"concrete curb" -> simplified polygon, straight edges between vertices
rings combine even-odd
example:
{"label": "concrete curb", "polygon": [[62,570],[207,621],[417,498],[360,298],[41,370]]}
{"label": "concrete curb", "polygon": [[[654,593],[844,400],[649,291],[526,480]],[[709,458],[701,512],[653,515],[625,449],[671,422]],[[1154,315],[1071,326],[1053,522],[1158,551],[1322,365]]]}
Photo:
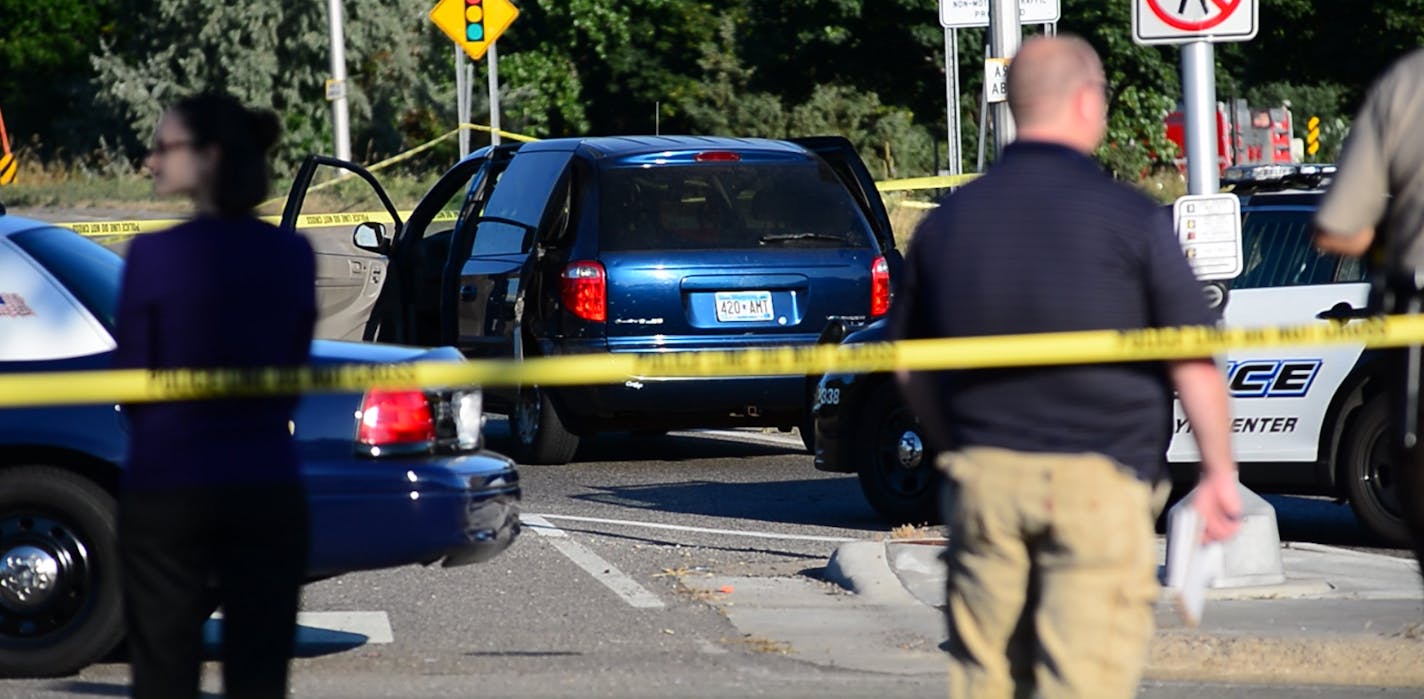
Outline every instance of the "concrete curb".
{"label": "concrete curb", "polygon": [[865,541],[841,544],[832,555],[824,571],[825,578],[852,592],[868,603],[883,605],[920,605],[921,601],[907,592],[900,578],[891,567],[887,557],[887,545],[883,542]]}
{"label": "concrete curb", "polygon": [[[1406,616],[1394,632],[1372,633],[1358,627],[1332,632],[1315,629],[1281,633],[1244,629],[1192,629],[1159,627],[1153,637],[1146,677],[1154,680],[1369,687],[1424,687],[1424,623],[1410,624]],[[890,540],[846,543],[838,548],[825,569],[826,578],[851,591],[866,602],[879,605],[918,605],[932,608],[943,604],[944,567],[939,555],[942,547],[907,541]],[[1398,601],[1419,599],[1418,593],[1397,595],[1395,589],[1353,590],[1348,580],[1341,586],[1310,573],[1275,585],[1210,590],[1210,599],[1230,604],[1306,604],[1354,603],[1376,598]],[[1403,575],[1416,566],[1412,560],[1313,544],[1288,544],[1286,548],[1359,560],[1361,566],[1376,564],[1394,568],[1396,560]],[[1164,589],[1160,610],[1170,605],[1170,590]]]}

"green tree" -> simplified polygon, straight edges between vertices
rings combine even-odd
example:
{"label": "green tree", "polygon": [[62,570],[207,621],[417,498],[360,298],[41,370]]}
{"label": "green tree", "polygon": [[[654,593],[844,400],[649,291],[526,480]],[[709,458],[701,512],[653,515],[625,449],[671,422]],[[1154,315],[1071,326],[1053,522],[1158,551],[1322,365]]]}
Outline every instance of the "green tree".
{"label": "green tree", "polygon": [[12,141],[38,141],[47,152],[62,148],[85,151],[92,150],[100,125],[87,108],[88,55],[98,48],[100,36],[116,19],[114,3],[108,0],[51,0],[44,2],[29,0],[0,0],[0,110],[4,115]]}
{"label": "green tree", "polygon": [[[279,0],[254,0],[244,3],[213,4],[191,0],[128,0],[124,16],[146,18],[141,28],[120,27],[92,59],[97,75],[94,85],[98,100],[123,118],[135,140],[147,139],[163,107],[183,95],[210,89],[225,90],[247,104],[275,110],[282,118],[284,134],[276,153],[278,163],[289,167],[310,152],[332,151],[331,109],[324,97],[329,70],[329,38],[325,3],[286,3]],[[454,105],[453,90],[448,87],[453,70],[447,43],[436,39],[437,30],[425,17],[427,1],[399,0],[386,3],[345,3],[351,8],[344,23],[355,154],[396,151],[408,135],[421,135],[431,120],[421,116],[441,104]],[[453,125],[453,107],[441,119]]]}

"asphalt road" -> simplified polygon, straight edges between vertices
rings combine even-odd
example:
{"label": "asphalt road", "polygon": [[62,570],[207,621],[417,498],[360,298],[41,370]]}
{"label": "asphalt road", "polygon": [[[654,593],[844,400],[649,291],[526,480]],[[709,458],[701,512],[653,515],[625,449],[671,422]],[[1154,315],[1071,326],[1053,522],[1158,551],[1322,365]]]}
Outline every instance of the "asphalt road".
{"label": "asphalt road", "polygon": [[[879,613],[817,577],[839,541],[889,535],[864,502],[854,478],[815,472],[794,434],[741,433],[734,437],[719,433],[678,433],[661,437],[605,436],[587,442],[572,465],[521,467],[529,526],[511,549],[489,563],[453,569],[409,567],[343,576],[307,587],[301,657],[294,662],[294,695],[301,697],[885,697],[941,697],[942,676],[908,671],[896,664],[895,653],[934,656],[943,637],[939,621],[928,608],[902,625],[885,653],[875,654],[851,618]],[[1372,547],[1345,508],[1325,500],[1278,499],[1283,531],[1300,540]],[[127,695],[127,670],[120,661],[93,666],[74,678],[0,682],[0,697],[99,697]],[[1418,694],[1371,689],[1239,686],[1152,682],[1143,686],[1143,697],[1392,697]],[[826,629],[816,643],[797,646],[775,638],[743,635],[729,619],[728,606],[761,604],[772,593],[801,620],[801,638]],[[506,438],[503,423],[491,422],[491,446],[498,449]],[[737,582],[708,591],[712,578]],[[217,675],[211,672],[205,688],[218,692]]]}

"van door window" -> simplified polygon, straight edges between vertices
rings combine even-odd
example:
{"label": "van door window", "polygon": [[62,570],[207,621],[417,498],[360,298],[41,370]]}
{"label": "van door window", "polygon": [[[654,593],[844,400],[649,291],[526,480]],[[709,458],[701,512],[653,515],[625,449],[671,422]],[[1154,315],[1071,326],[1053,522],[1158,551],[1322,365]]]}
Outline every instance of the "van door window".
{"label": "van door window", "polygon": [[521,226],[496,220],[485,220],[480,222],[476,231],[472,254],[476,256],[527,252],[531,243],[526,226],[538,229],[543,222],[555,193],[561,191],[560,185],[574,154],[566,151],[542,151],[529,153],[517,153],[506,170],[501,174],[480,217],[514,221],[525,225]]}

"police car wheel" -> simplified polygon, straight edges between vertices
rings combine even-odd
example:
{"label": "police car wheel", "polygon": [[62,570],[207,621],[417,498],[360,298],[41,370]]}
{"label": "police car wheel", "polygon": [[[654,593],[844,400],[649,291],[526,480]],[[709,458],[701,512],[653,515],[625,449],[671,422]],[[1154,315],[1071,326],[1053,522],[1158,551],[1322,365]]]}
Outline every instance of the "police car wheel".
{"label": "police car wheel", "polygon": [[1399,474],[1389,437],[1390,423],[1387,401],[1381,398],[1370,402],[1357,414],[1350,427],[1342,453],[1346,494],[1357,517],[1365,527],[1378,536],[1392,543],[1404,545],[1409,541],[1408,531],[1402,516],[1398,478]]}
{"label": "police car wheel", "polygon": [[934,464],[934,453],[926,446],[919,424],[891,381],[883,381],[872,389],[859,417],[854,438],[847,443],[848,463],[855,464],[861,489],[871,505],[881,517],[895,524],[933,524],[941,521],[939,490],[942,479]]}
{"label": "police car wheel", "polygon": [[112,496],[90,480],[66,470],[41,466],[24,466],[0,471],[0,676],[56,676],[72,674],[109,653],[118,645],[123,631],[116,530],[116,505]]}
{"label": "police car wheel", "polygon": [[579,436],[567,430],[547,392],[536,386],[525,386],[520,388],[514,407],[509,417],[510,429],[514,438],[515,451],[513,455],[517,462],[527,464],[563,465],[571,460],[579,444]]}

